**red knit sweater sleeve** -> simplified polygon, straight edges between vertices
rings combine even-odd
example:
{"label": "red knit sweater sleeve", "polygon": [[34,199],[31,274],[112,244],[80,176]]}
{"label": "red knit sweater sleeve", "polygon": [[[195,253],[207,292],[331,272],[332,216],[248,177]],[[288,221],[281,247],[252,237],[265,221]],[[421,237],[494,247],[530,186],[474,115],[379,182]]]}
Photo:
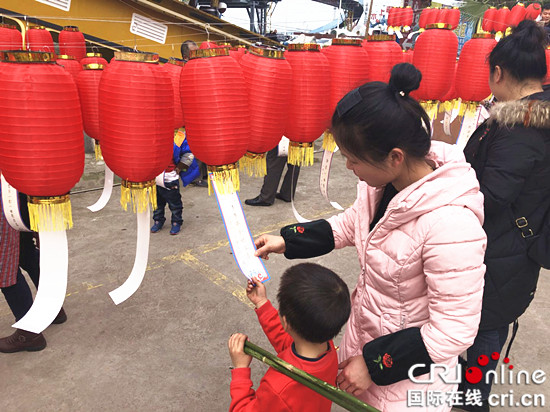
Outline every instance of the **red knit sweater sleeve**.
{"label": "red knit sweater sleeve", "polygon": [[270,300],[258,309],[255,310],[260,324],[270,342],[277,353],[278,354],[290,346],[293,342],[292,338],[283,328],[280,320],[278,311],[273,307]]}
{"label": "red knit sweater sleeve", "polygon": [[284,401],[272,387],[267,380],[263,379],[256,393],[252,387],[253,384],[250,377],[250,368],[238,368],[232,370],[232,378],[230,388],[231,402],[229,412],[254,412],[277,411],[284,411],[290,409]]}

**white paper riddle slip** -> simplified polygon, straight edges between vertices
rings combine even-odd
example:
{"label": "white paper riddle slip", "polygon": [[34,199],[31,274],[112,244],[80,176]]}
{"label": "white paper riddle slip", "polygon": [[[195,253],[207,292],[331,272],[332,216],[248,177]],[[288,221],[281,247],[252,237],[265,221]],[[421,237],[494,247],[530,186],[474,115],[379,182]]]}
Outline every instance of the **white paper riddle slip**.
{"label": "white paper riddle slip", "polygon": [[111,196],[113,187],[114,175],[113,171],[105,164],[105,172],[104,185],[102,193],[100,197],[96,202],[96,203],[88,207],[89,211],[96,212],[104,208],[108,202]]}
{"label": "white paper riddle slip", "polygon": [[68,247],[66,231],[52,231],[50,232],[39,232],[40,244],[40,281],[36,296],[32,306],[25,316],[13,325],[13,327],[35,333],[40,333],[49,326],[58,314],[63,305],[64,299],[66,295],[68,268]]}
{"label": "white paper riddle slip", "polygon": [[270,277],[260,257],[253,256],[256,249],[242,207],[238,193],[224,194],[219,193],[216,183],[212,178],[211,183],[214,191],[220,212],[226,231],[232,252],[237,265],[243,274],[249,279],[255,276],[262,282],[269,281]]}
{"label": "white paper riddle slip", "polygon": [[1,183],[2,205],[5,217],[11,227],[18,231],[30,232],[30,230],[23,221],[20,214],[19,203],[19,198],[17,190],[6,181],[3,175],[0,174]]}
{"label": "white paper riddle slip", "polygon": [[137,232],[136,253],[134,265],[130,274],[126,281],[116,289],[110,292],[109,295],[116,305],[122,303],[135,293],[141,284],[147,267],[149,247],[150,235],[149,225],[150,219],[150,206],[149,203],[145,211],[137,214]]}
{"label": "white paper riddle slip", "polygon": [[320,189],[321,193],[327,202],[330,203],[333,208],[340,210],[345,210],[339,203],[331,201],[328,196],[328,189],[330,170],[333,155],[337,150],[337,149],[333,152],[324,150],[323,155],[321,166],[320,175],[320,181],[319,179]]}

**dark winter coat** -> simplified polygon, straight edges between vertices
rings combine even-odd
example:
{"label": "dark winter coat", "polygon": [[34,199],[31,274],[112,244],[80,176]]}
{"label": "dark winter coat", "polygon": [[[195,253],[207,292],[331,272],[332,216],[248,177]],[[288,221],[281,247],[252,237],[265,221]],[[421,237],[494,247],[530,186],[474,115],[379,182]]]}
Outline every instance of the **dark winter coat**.
{"label": "dark winter coat", "polygon": [[550,206],[550,90],[516,101],[496,103],[491,110],[491,117],[474,132],[465,149],[466,158],[475,169],[484,197],[485,219],[484,226],[488,239],[485,263],[487,267],[480,329],[495,329],[509,324],[523,314],[534,297],[541,267],[528,256],[528,249],[534,238],[523,238],[522,233],[516,224],[516,219],[524,216],[535,234],[539,233],[546,212]]}

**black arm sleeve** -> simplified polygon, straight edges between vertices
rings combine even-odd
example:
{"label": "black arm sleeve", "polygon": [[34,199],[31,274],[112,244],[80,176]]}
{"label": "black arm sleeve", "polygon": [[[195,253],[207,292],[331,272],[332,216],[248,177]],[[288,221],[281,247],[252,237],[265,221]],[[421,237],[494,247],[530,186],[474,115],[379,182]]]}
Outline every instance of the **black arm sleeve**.
{"label": "black arm sleeve", "polygon": [[284,255],[287,259],[308,258],[319,256],[326,254],[333,250],[335,246],[332,229],[327,220],[317,220],[310,222],[290,225],[282,228],[280,233],[285,242],[286,250]]}
{"label": "black arm sleeve", "polygon": [[364,345],[363,350],[363,356],[372,380],[376,385],[380,386],[389,385],[407,379],[409,370],[413,365],[420,364],[426,365],[421,367],[416,367],[413,372],[413,376],[418,376],[429,372],[430,366],[433,362],[430,357],[425,346],[420,333],[420,328],[413,327],[380,337]]}

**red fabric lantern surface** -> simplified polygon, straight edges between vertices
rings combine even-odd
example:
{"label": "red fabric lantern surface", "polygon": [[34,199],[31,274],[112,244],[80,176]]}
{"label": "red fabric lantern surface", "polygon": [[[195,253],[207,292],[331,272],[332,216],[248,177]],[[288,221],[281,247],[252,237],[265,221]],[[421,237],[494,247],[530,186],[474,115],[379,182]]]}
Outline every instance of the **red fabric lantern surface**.
{"label": "red fabric lantern surface", "polygon": [[420,15],[419,20],[419,26],[421,29],[425,29],[426,27],[426,20],[429,13],[429,10],[431,10],[431,7],[426,7],[428,8],[423,9]]}
{"label": "red fabric lantern surface", "polygon": [[81,104],[84,129],[85,133],[98,142],[100,138],[99,115],[99,85],[101,77],[103,73],[104,66],[96,64],[85,65],[83,70],[77,75],[77,83]]}
{"label": "red fabric lantern surface", "polygon": [[60,54],[73,56],[77,60],[79,61],[85,57],[86,53],[86,45],[84,35],[79,31],[78,27],[74,26],[65,26],[59,34],[58,42],[59,44]]}
{"label": "red fabric lantern surface", "polygon": [[525,19],[534,20],[536,20],[541,13],[542,12],[542,8],[540,4],[538,3],[530,3],[526,8],[526,12]]}
{"label": "red fabric lantern surface", "polygon": [[395,7],[394,10],[395,17],[394,18],[394,25],[397,29],[398,28],[402,27],[403,17],[404,17],[403,10],[405,10],[401,7]]}
{"label": "red fabric lantern surface", "polygon": [[208,41],[204,41],[206,42],[202,42],[199,48],[200,49],[204,49],[219,48],[219,47],[216,43]]}
{"label": "red fabric lantern surface", "polygon": [[478,103],[489,96],[491,92],[489,85],[489,67],[487,58],[497,43],[491,34],[484,33],[476,34],[468,41],[463,46],[459,59],[456,77],[456,88],[458,95],[462,100],[468,113],[474,113]]}
{"label": "red fabric lantern surface", "polygon": [[402,52],[402,62],[413,64],[414,49],[409,49],[407,50]]}
{"label": "red fabric lantern surface", "polygon": [[548,46],[545,52],[546,54],[546,55],[547,75],[545,79],[543,84],[545,85],[550,84],[550,46]]}
{"label": "red fabric lantern surface", "polygon": [[[181,95],[188,142],[192,151],[196,157],[208,165],[208,170],[212,173],[212,177],[219,185],[223,193],[230,192],[239,188],[238,170],[235,163],[246,153],[250,132],[250,120],[247,88],[240,65],[228,54],[227,49],[207,49],[205,50],[195,50],[190,53],[190,61],[184,66],[180,84]],[[279,120],[274,116],[274,121]]]}
{"label": "red fabric lantern surface", "polygon": [[425,10],[427,10],[426,23],[426,29],[428,25],[435,24],[440,22],[440,11],[442,11],[438,8],[429,8]]}
{"label": "red fabric lantern surface", "polygon": [[[55,54],[22,51],[20,52],[0,52],[0,88],[2,95],[0,102],[0,167],[6,180],[18,190],[31,196],[29,207],[31,218],[31,226],[33,230],[55,230],[73,226],[67,192],[79,181],[84,169],[84,147],[81,111],[77,87],[69,74],[62,68],[55,64]],[[59,217],[55,223],[37,218],[44,213]]]}
{"label": "red fabric lantern surface", "polygon": [[56,63],[60,65],[66,69],[72,76],[75,82],[76,82],[78,74],[82,71],[82,67],[80,63],[72,56],[64,55],[58,55],[57,58]]}
{"label": "red fabric lantern surface", "polygon": [[485,31],[490,32],[494,31],[494,24],[496,20],[496,16],[497,10],[495,7],[491,7],[485,11],[483,17],[482,25],[482,29]]}
{"label": "red fabric lantern surface", "polygon": [[368,37],[362,44],[369,57],[367,63],[369,76],[368,81],[374,81],[389,82],[390,74],[393,67],[396,63],[397,55],[402,58],[402,52],[400,47],[395,40],[395,36],[391,35],[373,35]]}
{"label": "red fabric lantern surface", "polygon": [[515,27],[523,20],[524,20],[527,12],[525,7],[523,3],[517,3],[511,10],[508,18],[508,22],[507,23],[509,27]]}
{"label": "red fabric lantern surface", "polygon": [[112,171],[123,179],[121,194],[121,204],[125,210],[132,197],[134,210],[146,211],[148,201],[156,208],[155,177],[163,171],[170,163],[173,147],[174,103],[172,85],[169,75],[158,63],[158,55],[150,53],[115,52],[116,63],[109,66],[102,75],[99,86],[99,117],[101,130],[100,137],[102,153],[106,163]]}
{"label": "red fabric lantern surface", "polygon": [[31,28],[27,30],[25,35],[26,43],[27,50],[34,51],[40,51],[54,53],[55,51],[53,40],[50,32],[42,26],[37,26]]}
{"label": "red fabric lantern surface", "polygon": [[397,7],[390,7],[388,11],[387,26],[390,27],[395,27],[396,25]]}
{"label": "red fabric lantern surface", "polygon": [[508,22],[510,14],[510,10],[506,7],[497,10],[496,14],[495,15],[495,22],[493,27],[494,31],[502,33],[504,33],[508,27]]}
{"label": "red fabric lantern surface", "polygon": [[407,28],[411,27],[414,19],[414,14],[413,9],[409,6],[408,6],[403,9],[402,20],[402,26]]}
{"label": "red fabric lantern surface", "polygon": [[292,77],[291,94],[285,136],[290,139],[288,162],[300,166],[313,164],[313,143],[323,132],[330,117],[329,106],[325,103],[326,97],[326,92],[330,87],[330,70],[328,60],[321,52],[318,44],[291,44],[285,54],[293,73]]}
{"label": "red fabric lantern surface", "polygon": [[437,105],[428,101],[441,101],[449,90],[450,88],[449,74],[453,72],[455,65],[458,48],[458,39],[455,33],[451,30],[449,25],[441,24],[435,25],[428,25],[426,31],[420,34],[416,41],[413,60],[413,64],[419,69],[422,74],[422,78],[419,89],[412,93],[412,97],[429,102],[424,106],[430,115],[433,117]]}
{"label": "red fabric lantern surface", "polygon": [[460,12],[458,8],[446,8],[440,10],[439,19],[441,23],[449,24],[450,25],[452,30],[456,29],[460,21]]}
{"label": "red fabric lantern surface", "polygon": [[[283,135],[285,130],[290,98],[292,82],[292,70],[282,51],[271,48],[262,48],[252,46],[249,51],[240,61],[249,96],[250,130],[250,136],[247,147],[247,152],[241,162],[241,167],[248,171],[249,175],[265,176],[266,170],[265,153],[277,146]],[[273,114],[277,113],[278,120],[274,121]]]}
{"label": "red fabric lantern surface", "polygon": [[0,50],[22,50],[22,38],[21,31],[17,30],[16,26],[7,24],[0,24]]}
{"label": "red fabric lantern surface", "polygon": [[177,129],[184,126],[184,119],[181,100],[180,91],[180,83],[181,75],[185,62],[181,59],[170,57],[169,61],[161,67],[168,73],[171,80],[173,88],[174,114],[174,121],[173,128]]}
{"label": "red fabric lantern surface", "polygon": [[234,47],[230,48],[229,52],[230,56],[234,58],[238,63],[246,53],[247,52],[246,47],[240,46],[236,47]]}
{"label": "red fabric lantern surface", "polygon": [[99,64],[103,65],[105,69],[106,69],[109,63],[106,59],[103,58],[101,53],[98,53],[93,52],[89,53],[86,53],[84,57],[79,61],[83,68],[85,65],[94,64]]}

